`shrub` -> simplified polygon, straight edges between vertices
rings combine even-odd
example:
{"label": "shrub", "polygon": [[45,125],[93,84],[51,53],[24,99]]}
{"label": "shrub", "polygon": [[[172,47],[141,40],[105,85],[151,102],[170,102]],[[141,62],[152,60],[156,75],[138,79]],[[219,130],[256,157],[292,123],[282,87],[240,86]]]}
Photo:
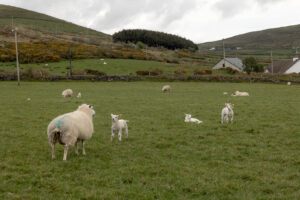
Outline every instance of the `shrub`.
{"label": "shrub", "polygon": [[150,70],[150,75],[155,76],[161,75],[163,72],[164,71],[158,68],[156,68],[154,69],[151,71]]}
{"label": "shrub", "polygon": [[203,75],[212,74],[212,70],[210,69],[195,69],[194,71],[194,75]]}
{"label": "shrub", "polygon": [[226,70],[229,74],[234,74],[238,73],[238,70],[236,70],[230,67],[227,67]]}
{"label": "shrub", "polygon": [[86,74],[100,76],[104,76],[107,74],[105,73],[97,70],[89,69],[85,69],[84,72],[85,70]]}
{"label": "shrub", "polygon": [[150,75],[150,72],[146,70],[137,70],[136,73],[137,75],[144,76]]}
{"label": "shrub", "polygon": [[177,69],[173,72],[177,75],[182,75],[187,73],[187,70],[182,67],[180,67],[176,68]]}

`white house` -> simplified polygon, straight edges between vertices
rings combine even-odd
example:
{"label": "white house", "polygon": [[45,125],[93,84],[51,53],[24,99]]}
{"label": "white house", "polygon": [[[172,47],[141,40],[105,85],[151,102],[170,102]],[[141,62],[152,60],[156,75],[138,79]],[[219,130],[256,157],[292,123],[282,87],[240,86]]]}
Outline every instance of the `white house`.
{"label": "white house", "polygon": [[213,70],[220,69],[224,69],[228,67],[229,67],[238,71],[243,71],[244,66],[243,65],[242,60],[238,58],[226,58],[221,60],[212,68]]}
{"label": "white house", "polygon": [[265,71],[266,72],[273,73],[271,72],[278,74],[285,74],[296,73],[300,73],[300,60],[296,58],[293,58],[293,60],[289,60],[275,61],[273,63],[273,70],[272,68],[272,64],[269,64]]}

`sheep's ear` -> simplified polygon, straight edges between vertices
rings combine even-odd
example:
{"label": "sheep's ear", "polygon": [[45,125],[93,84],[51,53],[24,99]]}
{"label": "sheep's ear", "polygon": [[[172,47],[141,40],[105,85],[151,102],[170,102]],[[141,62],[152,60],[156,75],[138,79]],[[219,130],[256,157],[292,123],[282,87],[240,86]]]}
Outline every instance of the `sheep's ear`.
{"label": "sheep's ear", "polygon": [[122,114],[118,114],[118,118],[122,116]]}
{"label": "sheep's ear", "polygon": [[113,117],[113,114],[111,112],[111,117]]}

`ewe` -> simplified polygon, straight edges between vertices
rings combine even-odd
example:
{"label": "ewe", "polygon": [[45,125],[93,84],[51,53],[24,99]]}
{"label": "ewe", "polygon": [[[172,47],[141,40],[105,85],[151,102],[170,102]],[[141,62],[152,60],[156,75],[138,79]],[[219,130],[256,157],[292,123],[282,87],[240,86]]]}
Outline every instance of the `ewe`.
{"label": "ewe", "polygon": [[234,112],[233,113],[234,104],[229,103],[225,103],[225,107],[222,109],[221,116],[221,123],[223,124],[224,119],[226,123],[228,123],[228,119],[229,117],[232,124],[233,120]]}
{"label": "ewe", "polygon": [[185,118],[184,122],[193,122],[199,124],[203,122],[199,120],[198,119],[194,118],[191,117],[191,114],[185,114]]}
{"label": "ewe", "polygon": [[122,129],[125,129],[125,136],[128,137],[128,128],[127,124],[128,120],[119,119],[119,118],[121,115],[122,114],[117,115],[111,114],[112,119],[111,134],[112,132],[111,139],[112,142],[114,135],[114,131],[118,131],[118,137],[120,142],[122,138]]}
{"label": "ewe", "polygon": [[50,122],[48,126],[47,133],[52,152],[52,159],[56,158],[55,157],[54,147],[57,141],[61,144],[65,146],[63,160],[67,160],[67,153],[70,146],[75,146],[75,151],[77,155],[78,153],[77,142],[80,141],[82,142],[82,151],[83,155],[86,155],[84,147],[85,141],[91,138],[94,131],[93,120],[93,116],[95,115],[95,111],[91,105],[83,104],[77,108],[77,110],[72,112],[61,115],[57,117]]}
{"label": "ewe", "polygon": [[77,98],[81,98],[82,94],[81,96],[81,92],[80,91],[77,95]]}
{"label": "ewe", "polygon": [[287,82],[287,85],[290,86],[291,86],[291,82]]}
{"label": "ewe", "polygon": [[171,85],[164,85],[162,88],[162,92],[170,92],[171,87],[169,86]]}
{"label": "ewe", "polygon": [[72,89],[67,89],[62,92],[62,96],[65,98],[68,97],[72,97],[73,93]]}

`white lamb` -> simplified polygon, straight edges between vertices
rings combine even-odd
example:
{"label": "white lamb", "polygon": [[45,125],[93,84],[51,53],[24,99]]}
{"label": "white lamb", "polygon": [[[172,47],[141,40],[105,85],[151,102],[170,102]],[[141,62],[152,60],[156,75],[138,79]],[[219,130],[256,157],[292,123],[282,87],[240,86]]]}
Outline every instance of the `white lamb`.
{"label": "white lamb", "polygon": [[234,112],[233,113],[234,104],[229,103],[225,103],[225,107],[222,109],[221,116],[221,122],[223,125],[224,119],[227,124],[228,122],[229,117],[232,124],[233,120]]}
{"label": "white lamb", "polygon": [[77,95],[77,98],[81,98],[82,96],[80,91]]}
{"label": "white lamb", "polygon": [[290,86],[291,86],[291,82],[287,82],[287,85]]}
{"label": "white lamb", "polygon": [[162,92],[170,92],[171,88],[170,85],[164,85],[162,88]]}
{"label": "white lamb", "polygon": [[194,118],[193,117],[192,119],[191,114],[185,114],[185,118],[184,122],[193,122],[199,124],[203,122],[198,119]]}
{"label": "white lamb", "polygon": [[105,62],[102,64],[106,65],[108,63]]}
{"label": "white lamb", "polygon": [[122,129],[125,129],[125,136],[128,137],[128,128],[127,124],[128,120],[119,119],[119,117],[122,115],[120,114],[117,115],[111,114],[112,119],[111,134],[112,132],[111,138],[111,142],[113,139],[115,130],[116,131],[118,131],[118,138],[120,142],[122,139]]}
{"label": "white lamb", "polygon": [[249,96],[249,93],[247,92],[242,92],[236,91],[235,93],[230,96]]}
{"label": "white lamb", "polygon": [[62,96],[65,98],[68,97],[72,97],[73,93],[72,89],[67,89],[62,92]]}
{"label": "white lamb", "polygon": [[61,115],[57,117],[50,122],[48,126],[47,133],[52,152],[52,159],[56,158],[55,157],[54,147],[57,141],[61,144],[65,146],[63,160],[67,160],[67,153],[70,146],[75,146],[75,153],[78,154],[77,142],[80,141],[82,142],[82,152],[84,156],[86,154],[84,146],[85,145],[85,141],[91,138],[94,131],[93,118],[95,112],[92,106],[86,104],[82,104],[77,110],[72,112]]}

